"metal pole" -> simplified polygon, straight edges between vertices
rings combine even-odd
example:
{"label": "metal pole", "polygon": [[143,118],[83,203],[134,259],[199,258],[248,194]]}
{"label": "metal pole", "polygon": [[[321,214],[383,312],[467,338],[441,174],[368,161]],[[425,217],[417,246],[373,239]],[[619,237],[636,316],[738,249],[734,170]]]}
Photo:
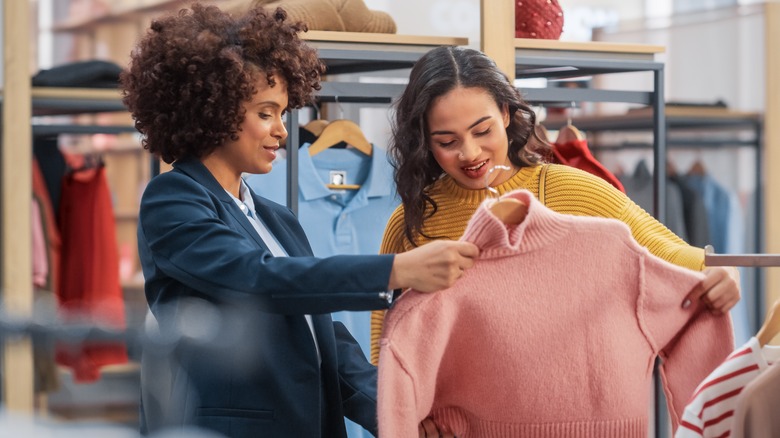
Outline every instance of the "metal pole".
{"label": "metal pole", "polygon": [[298,214],[298,194],[299,190],[298,185],[298,148],[300,143],[299,134],[299,118],[298,110],[291,110],[287,116],[287,126],[288,136],[286,140],[287,162],[287,198],[286,196],[287,205],[297,217]]}
{"label": "metal pole", "polygon": [[[666,219],[666,169],[667,155],[666,144],[667,126],[665,118],[664,83],[664,75],[663,64],[654,73],[653,114],[653,128],[654,140],[653,159],[654,163],[653,182],[653,206],[654,216],[663,223]],[[655,401],[655,430],[657,438],[665,438],[670,437],[671,433],[667,416],[667,404],[658,370],[660,359],[656,359],[654,377]]]}

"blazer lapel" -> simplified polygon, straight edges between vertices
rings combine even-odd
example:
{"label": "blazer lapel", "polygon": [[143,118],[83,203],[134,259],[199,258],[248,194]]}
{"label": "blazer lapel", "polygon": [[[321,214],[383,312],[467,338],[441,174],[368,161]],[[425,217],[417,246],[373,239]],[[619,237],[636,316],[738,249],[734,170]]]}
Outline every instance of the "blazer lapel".
{"label": "blazer lapel", "polygon": [[182,159],[177,161],[173,165],[174,169],[182,172],[191,177],[202,185],[215,195],[224,205],[224,206],[234,219],[243,229],[246,235],[253,239],[261,248],[270,251],[247,218],[232,198],[219,183],[205,166],[199,160],[193,159]]}
{"label": "blazer lapel", "polygon": [[273,209],[267,200],[258,196],[252,192],[256,212],[268,228],[270,232],[274,235],[290,256],[312,256],[310,248],[306,245],[307,241],[305,235],[301,230],[301,236],[295,236],[295,230],[291,230],[289,226],[282,221],[277,214],[273,212]]}

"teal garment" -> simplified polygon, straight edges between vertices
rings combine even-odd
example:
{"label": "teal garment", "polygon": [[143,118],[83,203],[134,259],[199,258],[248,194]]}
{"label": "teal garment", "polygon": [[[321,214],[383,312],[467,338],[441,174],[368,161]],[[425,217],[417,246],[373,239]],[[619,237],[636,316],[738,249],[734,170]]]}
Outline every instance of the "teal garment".
{"label": "teal garment", "polygon": [[[337,255],[378,254],[384,230],[391,214],[400,203],[395,191],[393,172],[385,150],[375,147],[370,157],[354,149],[333,148],[327,149],[312,157],[308,152],[308,143],[299,148],[299,175],[298,218],[310,241],[314,255],[320,257]],[[286,203],[287,171],[287,160],[281,157],[274,162],[272,171],[267,174],[249,176],[246,180],[251,189],[261,196],[281,204]],[[368,358],[370,354],[370,312],[338,312],[331,315],[334,320],[342,322],[356,339]],[[325,186],[332,181],[331,173],[346,176],[344,183],[362,185],[359,190],[332,190]],[[347,421],[348,437],[358,438],[370,435],[359,425]]]}

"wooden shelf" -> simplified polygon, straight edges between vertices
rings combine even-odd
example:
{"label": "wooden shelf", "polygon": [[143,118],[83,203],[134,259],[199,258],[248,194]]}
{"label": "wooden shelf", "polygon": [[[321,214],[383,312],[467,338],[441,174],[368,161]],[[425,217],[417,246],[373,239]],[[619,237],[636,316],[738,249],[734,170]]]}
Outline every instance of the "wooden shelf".
{"label": "wooden shelf", "polygon": [[[33,116],[77,114],[105,112],[126,112],[127,110],[122,103],[120,89],[96,89],[74,88],[44,87],[33,87],[31,91],[33,111]],[[0,92],[0,104],[4,100],[2,92]]]}
{"label": "wooden shelf", "polygon": [[75,17],[53,25],[50,29],[55,32],[77,32],[90,31],[97,25],[121,20],[128,17],[139,14],[161,11],[170,10],[176,7],[187,7],[191,2],[191,0],[139,0],[133,5],[115,6],[104,13],[83,17]]}
{"label": "wooden shelf", "polygon": [[442,45],[468,45],[468,38],[462,37],[440,36],[425,36],[379,33],[348,32],[326,31],[318,31],[312,30],[301,34],[302,39],[306,40],[311,43],[322,42],[322,43],[331,42],[355,44],[370,44],[395,45],[418,46],[426,46],[431,48]]}
{"label": "wooden shelf", "polygon": [[468,38],[441,36],[425,36],[373,33],[340,32],[330,31],[310,31],[301,34],[302,38],[311,46],[317,49],[320,57],[325,63],[327,67],[327,74],[338,74],[393,70],[398,69],[411,68],[418,59],[433,48],[445,45],[463,46],[468,44]]}
{"label": "wooden shelf", "polygon": [[516,49],[527,50],[538,50],[558,52],[575,52],[586,53],[584,52],[619,54],[642,56],[659,54],[665,52],[665,47],[656,45],[631,44],[600,42],[579,42],[539,39],[515,38],[514,43]]}
{"label": "wooden shelf", "polygon": [[[543,77],[549,79],[557,79],[580,77],[614,73],[660,71],[662,64],[656,61],[656,55],[665,51],[663,46],[593,42],[573,42],[553,40],[527,39],[514,39],[516,78]],[[591,100],[589,96],[578,100]],[[625,101],[619,97],[617,101]],[[570,92],[576,94],[576,90]]]}

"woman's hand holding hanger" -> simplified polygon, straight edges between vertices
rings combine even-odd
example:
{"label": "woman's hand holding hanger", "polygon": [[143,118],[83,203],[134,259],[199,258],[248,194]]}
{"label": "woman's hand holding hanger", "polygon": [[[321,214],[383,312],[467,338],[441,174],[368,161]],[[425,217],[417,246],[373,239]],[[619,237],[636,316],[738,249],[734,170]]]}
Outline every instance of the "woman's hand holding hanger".
{"label": "woman's hand holding hanger", "polygon": [[480,250],[473,244],[468,242],[439,240],[431,242],[406,252],[396,255],[393,263],[389,285],[389,289],[412,288],[421,292],[435,292],[452,286],[463,274],[465,270],[471,268]]}
{"label": "woman's hand holding hanger", "polygon": [[699,286],[690,292],[683,303],[683,307],[686,307],[697,300],[701,300],[710,310],[713,314],[724,314],[734,307],[741,297],[739,282],[739,272],[737,268],[733,267],[708,267],[703,272],[705,276]]}

